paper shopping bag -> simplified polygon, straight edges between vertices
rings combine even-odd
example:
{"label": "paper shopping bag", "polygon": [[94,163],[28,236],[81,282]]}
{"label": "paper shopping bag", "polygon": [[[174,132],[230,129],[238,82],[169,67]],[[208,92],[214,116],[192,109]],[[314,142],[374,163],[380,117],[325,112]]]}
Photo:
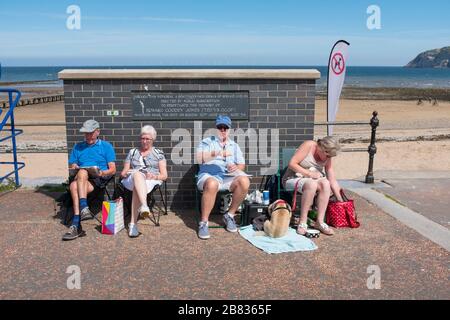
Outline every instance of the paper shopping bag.
{"label": "paper shopping bag", "polygon": [[124,228],[123,205],[123,200],[120,196],[119,198],[113,201],[103,201],[102,206],[102,234],[106,234],[115,235]]}

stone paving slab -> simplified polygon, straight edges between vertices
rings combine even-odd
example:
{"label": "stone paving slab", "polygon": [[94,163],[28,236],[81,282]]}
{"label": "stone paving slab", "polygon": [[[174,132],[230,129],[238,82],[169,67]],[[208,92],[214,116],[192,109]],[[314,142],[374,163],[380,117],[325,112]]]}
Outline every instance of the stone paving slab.
{"label": "stone paving slab", "polygon": [[384,179],[393,188],[378,188],[378,190],[389,196],[402,204],[426,217],[431,220],[449,229],[450,229],[450,199],[449,195],[450,179],[436,178],[432,179],[422,178],[415,178],[411,179]]}
{"label": "stone paving slab", "polygon": [[43,193],[35,190],[20,189],[0,196],[0,223],[4,223],[5,221],[28,222],[52,221],[57,212],[57,207],[54,200],[60,194],[53,192]]}
{"label": "stone paving slab", "polygon": [[[195,230],[195,222],[189,211],[161,218],[161,228],[146,224],[140,226],[141,237],[130,240],[124,230],[115,236],[101,235],[92,220],[84,225],[88,236],[69,242],[61,242],[61,236],[67,229],[52,217],[53,212],[52,201],[48,195],[29,191],[17,191],[0,197],[0,250],[2,257],[0,264],[0,299],[450,299],[448,285],[450,257],[449,253],[353,193],[348,193],[354,198],[362,226],[358,229],[339,229],[333,237],[322,236],[315,241],[319,248],[315,251],[269,255],[254,247],[237,234],[231,234],[222,229],[211,229],[211,240],[203,241],[198,239]],[[80,290],[69,290],[66,286],[67,277],[66,270],[69,265],[79,265],[82,273]],[[378,265],[381,271],[381,290],[368,290],[367,285],[369,265]],[[29,214],[12,216],[11,209]],[[39,208],[28,209],[29,202],[39,204]]]}

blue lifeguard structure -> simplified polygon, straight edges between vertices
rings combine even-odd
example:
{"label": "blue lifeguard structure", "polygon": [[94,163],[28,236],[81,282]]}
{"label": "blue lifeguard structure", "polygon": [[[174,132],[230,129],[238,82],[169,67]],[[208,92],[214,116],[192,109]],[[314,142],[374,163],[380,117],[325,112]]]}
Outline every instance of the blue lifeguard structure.
{"label": "blue lifeguard structure", "polygon": [[0,136],[0,143],[9,139],[13,140],[12,141],[12,147],[13,161],[5,162],[0,162],[0,166],[7,165],[13,165],[14,170],[10,172],[5,175],[0,177],[0,184],[5,179],[14,174],[16,187],[20,186],[19,176],[18,171],[24,167],[25,167],[25,163],[17,161],[16,136],[23,133],[23,130],[15,128],[14,119],[14,109],[17,105],[19,101],[21,96],[21,92],[15,89],[0,89],[0,93],[7,93],[9,100],[9,108],[2,118],[3,109],[0,109],[0,134],[6,132],[8,136],[4,137]]}

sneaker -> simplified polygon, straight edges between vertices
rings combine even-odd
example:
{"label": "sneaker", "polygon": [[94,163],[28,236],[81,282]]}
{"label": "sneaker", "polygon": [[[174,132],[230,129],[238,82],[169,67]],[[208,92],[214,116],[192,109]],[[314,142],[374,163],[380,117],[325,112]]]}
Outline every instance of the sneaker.
{"label": "sneaker", "polygon": [[69,230],[70,231],[63,235],[62,240],[64,241],[73,240],[79,237],[85,236],[86,234],[84,230],[83,232],[81,225],[78,227],[74,225],[71,225],[69,229]]}
{"label": "sneaker", "polygon": [[139,235],[138,229],[136,224],[131,224],[130,222],[129,227],[129,237],[134,238],[134,237],[138,237]]}
{"label": "sneaker", "polygon": [[318,229],[318,230],[327,235],[334,235],[334,231],[325,223],[324,222],[319,224],[317,221],[316,224],[315,223],[314,228]]}
{"label": "sneaker", "polygon": [[139,215],[144,219],[149,217],[150,213],[150,210],[148,206],[146,205],[142,205],[138,210]]}
{"label": "sneaker", "polygon": [[237,228],[236,223],[234,219],[234,217],[232,217],[227,213],[223,215],[223,220],[226,226],[226,230],[230,232],[237,232],[238,229]]}
{"label": "sneaker", "polygon": [[200,222],[199,225],[198,233],[198,237],[201,239],[209,239],[210,237],[208,225],[208,222]]}
{"label": "sneaker", "polygon": [[89,207],[85,207],[80,213],[80,221],[82,221],[94,219],[94,214],[90,211]]}
{"label": "sneaker", "polygon": [[299,224],[297,228],[297,234],[305,236],[307,232],[308,226],[308,224],[306,223],[299,223]]}

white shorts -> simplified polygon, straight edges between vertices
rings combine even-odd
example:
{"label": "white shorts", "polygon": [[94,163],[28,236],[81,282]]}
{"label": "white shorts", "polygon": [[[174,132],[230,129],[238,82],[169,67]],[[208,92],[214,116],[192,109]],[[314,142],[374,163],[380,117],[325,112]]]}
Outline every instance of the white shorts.
{"label": "white shorts", "polygon": [[208,178],[214,178],[219,184],[219,191],[223,191],[227,190],[230,191],[230,188],[232,183],[234,179],[238,177],[239,176],[233,177],[234,176],[229,177],[227,176],[223,178],[223,182],[219,181],[221,180],[215,176],[205,173],[199,181],[198,179],[197,186],[198,190],[203,191],[203,188],[204,184]]}
{"label": "white shorts", "polygon": [[294,191],[295,187],[295,185],[299,180],[298,185],[298,193],[302,193],[303,189],[303,186],[309,181],[317,180],[315,181],[317,181],[321,179],[327,179],[323,177],[319,179],[316,179],[301,177],[297,178],[294,178],[286,180],[285,185],[285,190],[288,191]]}
{"label": "white shorts", "polygon": [[[134,187],[134,184],[133,175],[129,175],[129,176],[121,181],[124,187],[130,191],[133,191]],[[151,192],[154,188],[156,185],[160,185],[164,182],[160,180],[144,180],[146,181],[147,189],[147,194]]]}

